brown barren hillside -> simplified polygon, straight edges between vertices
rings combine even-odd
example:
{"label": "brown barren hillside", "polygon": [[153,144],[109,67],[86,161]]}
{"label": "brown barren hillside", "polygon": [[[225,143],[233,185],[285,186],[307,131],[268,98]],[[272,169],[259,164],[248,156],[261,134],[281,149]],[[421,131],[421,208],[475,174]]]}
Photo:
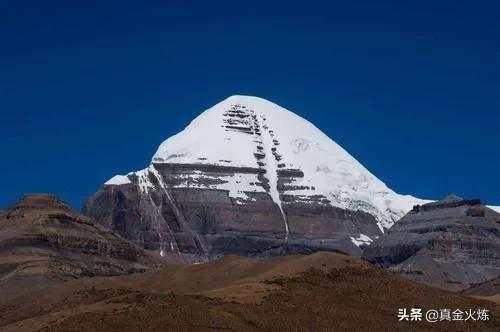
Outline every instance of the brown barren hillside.
{"label": "brown barren hillside", "polygon": [[83,277],[120,275],[144,271],[160,263],[155,257],[124,239],[116,233],[96,223],[75,211],[54,195],[46,194],[31,194],[23,196],[19,202],[0,213],[0,303],[25,293],[29,293],[70,280]]}
{"label": "brown barren hillside", "polygon": [[[318,253],[310,256],[292,256],[260,260],[231,256],[200,265],[173,265],[141,274],[113,277],[84,278],[58,285],[43,291],[12,300],[0,307],[0,326],[2,331],[31,331],[36,330],[59,331],[199,331],[225,330],[246,331],[279,331],[283,330],[302,331],[351,330],[368,331],[422,331],[433,330],[464,331],[497,331],[500,326],[498,306],[491,302],[433,288],[404,279],[399,276],[371,266],[358,259],[334,253]],[[399,308],[440,309],[444,308],[465,310],[482,308],[490,310],[490,322],[444,322],[440,323],[398,322],[397,315]]]}

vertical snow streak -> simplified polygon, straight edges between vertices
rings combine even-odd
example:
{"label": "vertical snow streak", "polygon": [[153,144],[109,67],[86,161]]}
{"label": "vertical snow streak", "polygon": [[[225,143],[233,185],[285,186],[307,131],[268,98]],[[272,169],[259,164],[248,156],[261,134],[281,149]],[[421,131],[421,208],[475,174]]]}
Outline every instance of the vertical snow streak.
{"label": "vertical snow streak", "polygon": [[206,259],[208,259],[208,251],[207,249],[196,233],[191,230],[187,223],[183,214],[177,206],[177,205],[170,190],[164,181],[162,177],[152,163],[149,168],[150,172],[156,177],[161,187],[164,191],[166,195],[172,209],[179,223],[183,225],[187,231],[189,231],[192,236],[196,239],[201,248]]}
{"label": "vertical snow streak", "polygon": [[[156,225],[158,232],[157,232],[159,244],[160,254],[161,258],[165,256],[165,249],[164,251],[165,246],[163,238],[161,231],[160,220],[157,218],[162,215],[160,209],[151,197],[146,200],[152,204],[154,208],[156,213],[153,215],[153,219]],[[139,197],[140,201],[139,204],[142,205],[143,200],[143,196],[149,195],[148,188],[150,184],[148,179],[143,177],[147,176],[145,172],[141,172],[138,180],[139,182],[139,188],[140,192]],[[142,225],[143,220],[141,214],[140,219]]]}
{"label": "vertical snow streak", "polygon": [[270,191],[269,193],[273,200],[278,206],[281,212],[283,218],[285,229],[285,239],[288,240],[289,234],[289,227],[287,218],[282,206],[282,203],[278,189],[278,181],[277,162],[275,158],[272,150],[273,144],[272,138],[268,128],[265,124],[265,119],[263,119],[261,114],[260,119],[257,116],[257,120],[259,123],[260,128],[262,128],[262,143],[264,147],[265,153],[265,162],[266,174],[268,178],[270,187]]}
{"label": "vertical snow streak", "polygon": [[153,203],[156,208],[156,213],[158,213],[154,215],[154,217],[158,231],[158,236],[160,248],[160,256],[163,257],[165,256],[165,246],[162,234],[161,235],[160,221],[158,220],[158,216],[161,215],[160,209],[156,205],[153,201]]}
{"label": "vertical snow streak", "polygon": [[[158,232],[158,236],[160,251],[160,256],[163,257],[166,255],[165,248],[165,244],[161,230],[161,220],[159,220],[159,216],[161,219],[161,209],[149,195],[149,190],[147,185],[144,185],[144,181],[148,183],[148,185],[153,185],[147,180],[147,176],[144,171],[144,174],[141,174],[139,182],[143,184],[139,186],[140,192],[139,198],[140,200],[139,205],[143,204],[143,196],[147,197],[147,201],[151,203],[151,204],[155,210],[156,214],[153,215],[153,219],[156,225]],[[172,253],[176,252],[180,255],[181,253],[177,245],[177,242],[175,242],[175,248],[172,242],[170,242],[171,251]],[[167,229],[169,231],[171,239],[175,240],[174,236],[169,226]],[[142,224],[143,220],[142,214],[140,217],[140,223]],[[141,178],[146,176],[146,178],[144,179]]]}

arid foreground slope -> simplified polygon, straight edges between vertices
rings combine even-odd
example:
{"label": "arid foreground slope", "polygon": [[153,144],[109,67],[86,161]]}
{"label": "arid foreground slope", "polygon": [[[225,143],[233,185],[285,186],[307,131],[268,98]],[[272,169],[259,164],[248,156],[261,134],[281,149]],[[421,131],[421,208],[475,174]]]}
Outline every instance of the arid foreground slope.
{"label": "arid foreground slope", "polygon": [[[0,330],[5,331],[26,331],[37,330],[60,331],[163,331],[167,330],[186,331],[232,330],[245,331],[310,330],[399,330],[498,331],[500,309],[494,303],[460,294],[439,290],[404,279],[399,276],[371,266],[358,259],[333,253],[319,253],[309,256],[293,256],[259,260],[230,256],[206,264],[170,266],[140,274],[112,277],[85,278],[69,282],[10,301],[0,307]],[[419,322],[398,322],[397,315],[399,308],[439,309],[444,308],[465,310],[483,308],[491,311],[489,322],[443,322],[434,324]]]}
{"label": "arid foreground slope", "polygon": [[481,284],[479,284],[474,286],[467,290],[462,293],[472,295],[492,301],[500,305],[500,278],[497,278]]}

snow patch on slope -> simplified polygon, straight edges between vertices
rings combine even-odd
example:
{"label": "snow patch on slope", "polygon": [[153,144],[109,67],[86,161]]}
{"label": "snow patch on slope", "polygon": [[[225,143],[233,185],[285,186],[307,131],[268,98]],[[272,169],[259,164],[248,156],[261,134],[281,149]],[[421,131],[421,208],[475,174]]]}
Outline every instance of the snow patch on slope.
{"label": "snow patch on slope", "polygon": [[131,183],[128,177],[123,175],[117,175],[113,177],[106,182],[105,181],[105,185],[122,185],[126,184]]}
{"label": "snow patch on slope", "polygon": [[[249,174],[243,173],[230,176],[220,176],[204,174],[200,171],[196,171],[193,175],[181,174],[177,178],[185,180],[171,187],[173,188],[183,188],[214,189],[227,191],[230,197],[235,199],[237,204],[244,204],[243,201],[255,201],[255,199],[249,197],[246,193],[257,192],[265,193],[265,190],[261,187],[254,185],[258,180],[255,174]],[[155,188],[148,175],[151,173],[159,180],[160,187],[165,190],[167,189],[166,185],[155,167],[152,164],[145,169],[128,173],[126,176],[122,175],[118,175],[105,182],[105,185],[120,185],[132,183],[131,178],[136,177],[139,188],[143,194],[148,194],[150,190]],[[204,184],[199,180],[217,180],[218,184]]]}
{"label": "snow patch on slope", "polygon": [[132,177],[137,177],[137,183],[140,188],[141,192],[147,194],[150,188],[151,189],[155,187],[151,182],[149,178],[149,172],[155,167],[151,164],[149,167],[139,171],[131,172],[126,175],[117,175],[113,177],[104,184],[107,185],[122,185],[132,183]]}
{"label": "snow patch on slope", "polygon": [[490,208],[499,213],[500,213],[500,206],[487,206]]}
{"label": "snow patch on slope", "polygon": [[[229,196],[236,199],[237,204],[242,204],[241,201],[253,200],[246,194],[252,192],[266,192],[263,188],[251,184],[258,181],[256,175],[252,174],[241,173],[230,176],[219,176],[207,174],[203,174],[201,171],[197,171],[193,174],[183,174],[176,176],[183,181],[173,186],[173,188],[186,188],[209,189],[213,189],[224,190],[228,192]],[[209,184],[202,183],[202,180],[210,182],[210,180],[223,183]]]}
{"label": "snow patch on slope", "polygon": [[372,239],[366,235],[362,234],[360,234],[359,237],[350,237],[352,243],[359,247],[363,245],[370,245],[373,241],[373,239]]}

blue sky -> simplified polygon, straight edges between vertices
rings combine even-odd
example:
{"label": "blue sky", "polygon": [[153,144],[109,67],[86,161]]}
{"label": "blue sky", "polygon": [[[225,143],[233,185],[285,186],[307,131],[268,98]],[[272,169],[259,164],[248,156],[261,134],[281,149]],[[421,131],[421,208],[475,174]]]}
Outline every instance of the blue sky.
{"label": "blue sky", "polygon": [[77,208],[111,176],[145,167],[161,142],[181,130],[200,112],[232,94],[255,95],[269,99],[310,120],[396,191],[426,198],[439,198],[453,191],[465,197],[479,197],[490,204],[500,205],[500,33],[499,6],[493,1],[355,1],[295,2],[203,1],[1,1],[0,6],[0,173],[0,207],[13,203],[25,192],[54,192]]}

